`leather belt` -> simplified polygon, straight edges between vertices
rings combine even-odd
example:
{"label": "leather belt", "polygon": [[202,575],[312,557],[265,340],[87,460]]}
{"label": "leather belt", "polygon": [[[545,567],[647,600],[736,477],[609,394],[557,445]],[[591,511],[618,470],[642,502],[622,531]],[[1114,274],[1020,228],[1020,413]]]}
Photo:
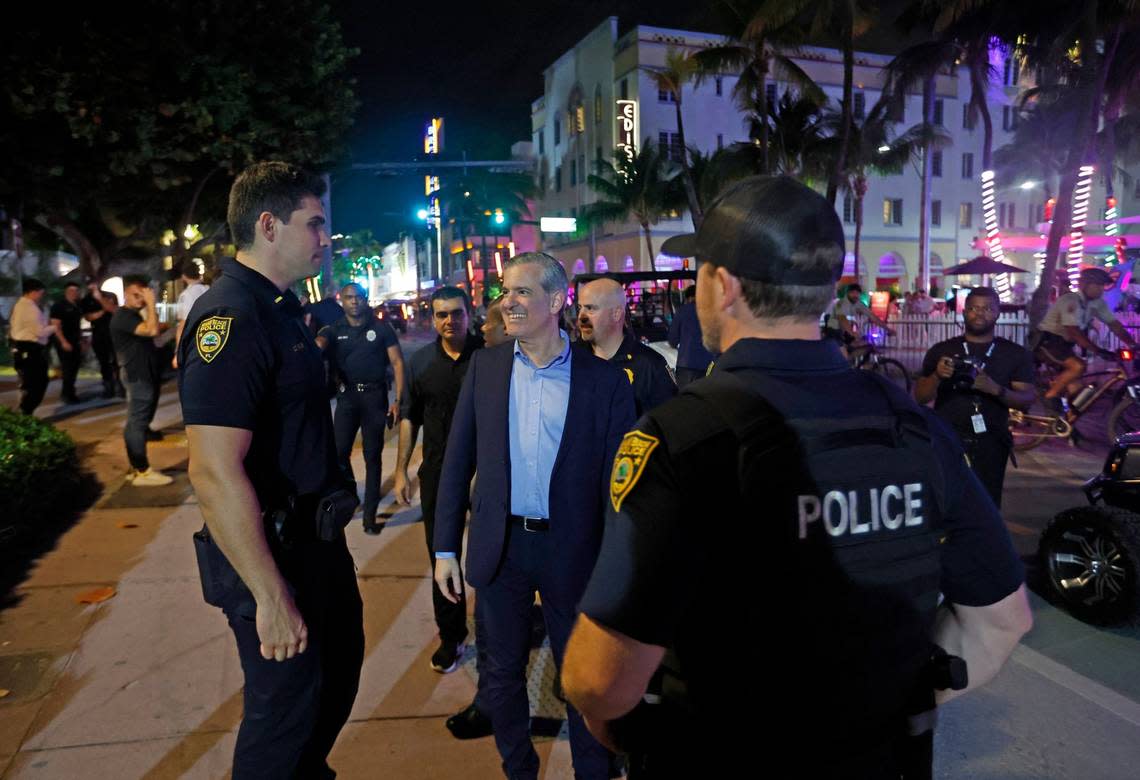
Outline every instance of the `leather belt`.
{"label": "leather belt", "polygon": [[509,518],[511,522],[521,526],[525,530],[529,532],[545,532],[549,530],[549,520],[544,518],[534,517],[527,517],[515,515],[510,515]]}
{"label": "leather belt", "polygon": [[373,391],[382,389],[387,390],[387,383],[340,383],[339,388],[341,392],[349,392],[347,391],[362,392]]}

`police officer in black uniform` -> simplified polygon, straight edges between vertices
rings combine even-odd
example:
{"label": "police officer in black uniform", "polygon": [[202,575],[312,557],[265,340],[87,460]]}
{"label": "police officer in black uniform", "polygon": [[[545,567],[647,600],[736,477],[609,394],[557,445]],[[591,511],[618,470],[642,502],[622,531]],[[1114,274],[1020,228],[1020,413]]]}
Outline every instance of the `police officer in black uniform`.
{"label": "police officer in black uniform", "polygon": [[914,393],[919,404],[934,401],[934,410],[957,434],[969,458],[970,465],[1000,509],[1006,466],[1012,446],[1012,438],[1008,428],[1009,407],[1026,408],[1035,400],[1033,357],[1029,351],[1017,344],[995,335],[995,327],[1000,311],[1000,297],[991,287],[976,287],[967,295],[963,314],[965,325],[963,336],[939,342],[930,348],[924,358],[921,376],[916,383]]}
{"label": "police officer in black uniform", "polygon": [[[797,777],[898,778],[922,756],[930,772],[930,728],[935,700],[983,684],[995,674],[1031,622],[1019,559],[991,501],[967,466],[951,432],[894,386],[867,372],[851,371],[834,342],[820,340],[818,317],[833,297],[843,260],[844,233],[833,208],[823,197],[789,177],[750,177],[730,187],[708,209],[699,232],[662,251],[699,260],[697,306],[707,347],[720,354],[712,373],[641,419],[615,455],[603,544],[563,666],[563,688],[602,741],[633,751],[630,777],[726,777],[756,757]],[[743,646],[736,629],[747,624],[765,639]],[[758,700],[774,717],[756,720]],[[654,676],[652,702],[642,700]]]}
{"label": "police officer in black uniform", "polygon": [[[380,496],[381,466],[385,426],[392,428],[397,420],[405,387],[404,364],[397,337],[390,325],[377,319],[369,306],[366,293],[360,285],[354,283],[345,286],[339,295],[346,316],[321,329],[316,338],[317,344],[324,350],[333,369],[338,391],[334,423],[338,460],[340,467],[348,479],[353,480],[350,458],[357,431],[361,431],[366,474],[366,485],[362,511],[364,532],[375,535],[381,530],[375,519]],[[396,393],[392,404],[388,403],[388,368],[390,364],[395,377]]]}
{"label": "police officer in black uniform", "polygon": [[577,343],[592,350],[593,354],[621,368],[628,378],[633,388],[637,414],[641,415],[674,396],[678,390],[664,358],[660,353],[641,343],[630,333],[625,331],[626,300],[624,290],[619,282],[610,278],[599,278],[579,286],[578,323],[581,340]]}
{"label": "police officer in black uniform", "polygon": [[302,318],[302,307],[289,286],[318,272],[324,250],[330,243],[320,199],[325,187],[320,178],[283,162],[257,163],[240,174],[230,192],[228,220],[237,250],[237,261],[223,261],[221,278],[193,306],[179,348],[179,384],[190,452],[190,474],[207,526],[194,537],[205,599],[224,611],[235,636],[245,678],[243,718],[234,754],[233,778],[332,778],[326,759],[355,699],[363,655],[362,605],[343,529],[357,506],[355,490],[345,484],[337,463],[321,355]]}

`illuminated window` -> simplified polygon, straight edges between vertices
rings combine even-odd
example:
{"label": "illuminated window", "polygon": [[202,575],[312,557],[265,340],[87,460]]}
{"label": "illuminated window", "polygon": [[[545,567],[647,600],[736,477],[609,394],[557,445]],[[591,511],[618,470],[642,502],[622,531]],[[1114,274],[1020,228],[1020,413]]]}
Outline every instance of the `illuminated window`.
{"label": "illuminated window", "polygon": [[883,220],[884,226],[902,226],[902,213],[903,203],[902,199],[892,199],[888,198],[883,200]]}
{"label": "illuminated window", "polygon": [[580,104],[575,109],[576,127],[576,131],[579,135],[585,131],[585,122],[586,124],[584,106]]}

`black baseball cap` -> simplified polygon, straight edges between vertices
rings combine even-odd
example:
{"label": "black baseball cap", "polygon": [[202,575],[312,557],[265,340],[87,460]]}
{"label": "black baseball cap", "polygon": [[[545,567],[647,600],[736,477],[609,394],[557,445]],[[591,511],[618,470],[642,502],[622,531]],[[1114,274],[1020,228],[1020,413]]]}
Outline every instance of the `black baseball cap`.
{"label": "black baseball cap", "polygon": [[[842,274],[845,245],[843,227],[833,206],[821,195],[792,177],[782,175],[749,177],[731,185],[706,209],[701,227],[696,233],[675,236],[663,242],[661,252],[676,257],[694,257],[700,262],[709,261],[740,277],[776,285],[822,286],[836,283]],[[823,254],[834,259],[821,263],[818,249],[830,247],[838,251]]]}

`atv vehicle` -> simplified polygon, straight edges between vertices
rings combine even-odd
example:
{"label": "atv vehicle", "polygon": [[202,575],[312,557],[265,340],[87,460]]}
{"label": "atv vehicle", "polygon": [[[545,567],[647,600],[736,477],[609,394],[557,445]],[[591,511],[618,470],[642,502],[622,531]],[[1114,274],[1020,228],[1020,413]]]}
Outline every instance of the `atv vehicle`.
{"label": "atv vehicle", "polygon": [[1140,433],[1129,433],[1117,438],[1107,457],[1103,471],[1085,483],[1084,490],[1090,505],[1065,510],[1055,516],[1046,527],[1039,544],[1038,555],[1051,592],[1077,618],[1098,625],[1111,625],[1135,621],[1140,610]]}

